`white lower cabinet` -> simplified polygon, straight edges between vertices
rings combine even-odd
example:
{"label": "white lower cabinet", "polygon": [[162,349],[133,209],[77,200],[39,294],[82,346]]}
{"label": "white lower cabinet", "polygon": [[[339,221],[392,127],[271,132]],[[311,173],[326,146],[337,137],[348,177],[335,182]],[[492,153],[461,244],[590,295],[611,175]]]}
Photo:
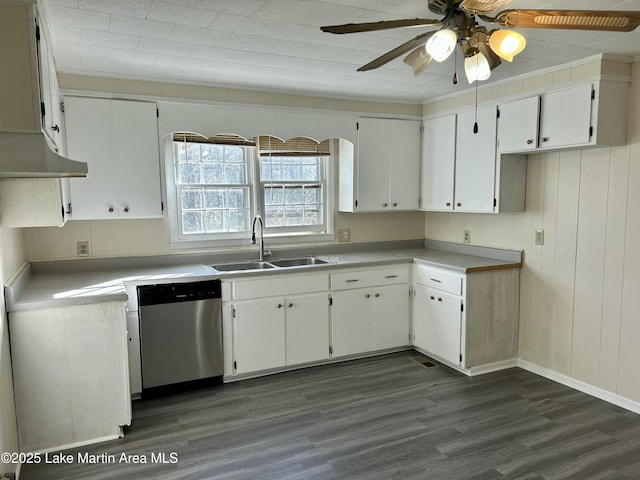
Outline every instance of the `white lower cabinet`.
{"label": "white lower cabinet", "polygon": [[482,270],[460,273],[415,262],[414,266],[413,327],[413,344],[416,349],[467,374],[481,373],[516,365],[517,355],[519,296],[519,268]]}
{"label": "white lower cabinet", "polygon": [[331,275],[332,303],[331,321],[332,329],[331,341],[333,358],[408,345],[409,341],[409,266],[389,267],[336,273]]}
{"label": "white lower cabinet", "polygon": [[229,290],[231,308],[223,308],[223,312],[230,312],[232,316],[233,348],[233,371],[237,374],[245,374],[329,359],[329,307],[328,274],[309,275],[285,275],[233,281]]}

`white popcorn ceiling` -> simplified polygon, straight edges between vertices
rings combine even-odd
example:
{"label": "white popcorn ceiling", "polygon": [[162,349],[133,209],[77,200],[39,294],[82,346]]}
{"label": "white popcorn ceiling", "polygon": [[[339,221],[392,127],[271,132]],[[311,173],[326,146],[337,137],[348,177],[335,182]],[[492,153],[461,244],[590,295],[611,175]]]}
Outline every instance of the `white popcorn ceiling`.
{"label": "white popcorn ceiling", "polygon": [[[455,64],[453,56],[441,64],[433,63],[416,78],[401,57],[373,71],[357,72],[357,68],[419,34],[426,32],[429,28],[396,29],[378,32],[335,35],[321,32],[319,26],[326,25],[421,17],[439,19],[439,15],[429,12],[425,0],[40,0],[49,33],[58,72],[218,86],[329,97],[409,103],[418,103],[469,88],[464,76],[462,54],[456,58],[460,83],[453,87],[451,80]],[[606,53],[632,60],[640,55],[640,32],[639,28],[630,33],[589,32],[541,29],[518,29],[527,38],[527,48],[511,62],[503,61],[485,84]],[[506,8],[640,10],[640,0],[514,0]]]}

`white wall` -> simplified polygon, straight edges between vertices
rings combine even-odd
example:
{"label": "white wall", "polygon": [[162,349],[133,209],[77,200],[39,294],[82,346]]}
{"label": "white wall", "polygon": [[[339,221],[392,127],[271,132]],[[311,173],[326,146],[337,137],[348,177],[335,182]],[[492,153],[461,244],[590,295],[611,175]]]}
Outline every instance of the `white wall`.
{"label": "white wall", "polygon": [[[0,293],[1,302],[0,335],[0,452],[18,452],[18,444],[11,365],[7,323],[4,298],[4,288]],[[23,232],[21,229],[0,229],[0,278],[3,284],[21,265],[25,260]],[[0,473],[4,473],[14,471],[15,465],[0,464]]]}
{"label": "white wall", "polygon": [[[627,147],[577,150],[530,156],[528,161],[526,211],[519,214],[483,215],[426,213],[426,236],[432,239],[461,242],[463,229],[470,228],[472,243],[524,250],[524,265],[522,270],[519,357],[540,367],[619,395],[640,403],[640,317],[635,301],[640,291],[640,251],[637,240],[640,234],[640,81],[640,62],[632,65],[631,107]],[[545,229],[545,246],[534,245],[535,229]]]}

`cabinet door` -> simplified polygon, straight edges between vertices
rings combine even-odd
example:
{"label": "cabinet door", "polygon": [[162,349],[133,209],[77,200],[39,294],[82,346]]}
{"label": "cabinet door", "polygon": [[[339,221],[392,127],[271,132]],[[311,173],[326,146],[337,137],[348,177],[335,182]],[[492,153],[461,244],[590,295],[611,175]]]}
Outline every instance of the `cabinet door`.
{"label": "cabinet door", "polygon": [[576,145],[587,144],[590,139],[590,134],[592,94],[592,84],[588,84],[541,95],[540,134],[539,147],[544,148],[552,148]]}
{"label": "cabinet door", "polygon": [[72,219],[94,219],[117,218],[117,196],[116,171],[113,161],[115,152],[114,127],[111,100],[77,97],[65,97],[65,128],[67,136],[67,153],[70,159],[88,163],[88,178],[74,180],[71,184]]}
{"label": "cabinet door", "polygon": [[136,218],[157,217],[162,215],[162,209],[156,104],[148,102],[124,101],[113,101],[113,116],[115,147],[115,161],[117,173],[118,213],[121,218]]}
{"label": "cabinet door", "polygon": [[38,42],[38,64],[40,87],[40,95],[42,122],[42,130],[52,142],[56,149],[60,146],[61,116],[59,87],[58,86],[56,74],[51,56],[47,39],[42,28],[40,28],[40,34]]}
{"label": "cabinet door", "polygon": [[372,300],[373,307],[372,324],[372,346],[373,350],[397,347],[407,345],[409,341],[409,288],[407,284],[373,288]]}
{"label": "cabinet door", "polygon": [[284,298],[268,298],[264,299],[236,302],[235,308],[234,329],[236,370],[238,374],[285,366],[285,317]]}
{"label": "cabinet door", "polygon": [[499,107],[500,115],[498,119],[498,151],[507,153],[512,152],[525,152],[537,149],[540,101],[540,97],[536,96],[502,104]]}
{"label": "cabinet door", "polygon": [[425,120],[422,141],[421,198],[421,210],[435,210],[448,211],[453,210],[456,133],[456,115],[447,115],[449,116]]}
{"label": "cabinet door", "polygon": [[336,292],[332,294],[333,300],[331,330],[332,338],[333,356],[337,357],[371,351],[372,347],[372,323],[371,318],[372,312],[371,291],[359,289],[355,290]]}
{"label": "cabinet door", "polygon": [[391,155],[391,144],[389,137],[392,121],[388,119],[361,118],[358,122],[357,181],[357,211],[361,212],[370,211],[383,211],[389,208],[390,169],[389,162]]}
{"label": "cabinet door", "polygon": [[460,365],[461,345],[461,298],[425,287],[415,286],[416,293],[414,299],[414,325],[415,345],[433,355],[456,365]]}
{"label": "cabinet door", "polygon": [[420,166],[420,122],[411,120],[393,120],[391,132],[390,171],[389,175],[390,181],[390,187],[389,206],[391,210],[417,210],[419,206],[419,178],[418,174]]}
{"label": "cabinet door", "polygon": [[[455,210],[470,212],[493,212],[496,156],[497,106],[481,108],[477,112],[469,111],[458,115],[456,147],[455,189]],[[478,132],[474,134],[474,125],[477,120]]]}
{"label": "cabinet door", "polygon": [[286,365],[292,365],[325,359],[329,358],[329,314],[328,297],[327,293],[288,297],[285,299],[286,317]]}

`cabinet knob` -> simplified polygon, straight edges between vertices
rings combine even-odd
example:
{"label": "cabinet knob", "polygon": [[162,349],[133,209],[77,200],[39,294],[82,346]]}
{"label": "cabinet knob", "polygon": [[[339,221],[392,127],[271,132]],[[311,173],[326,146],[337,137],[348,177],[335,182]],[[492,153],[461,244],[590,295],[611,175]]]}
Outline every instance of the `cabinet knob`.
{"label": "cabinet knob", "polygon": [[529,145],[533,143],[533,140],[531,139],[527,139],[526,143]]}
{"label": "cabinet knob", "polygon": [[460,202],[456,203],[456,207],[457,205],[459,207],[463,205],[461,204],[463,203]]}
{"label": "cabinet knob", "polygon": [[279,309],[283,307],[283,304],[278,304],[277,307]]}
{"label": "cabinet knob", "polygon": [[446,202],[446,206],[448,207],[451,206],[451,202]]}
{"label": "cabinet knob", "polygon": [[380,295],[381,294],[377,293],[375,295],[376,298],[380,297]]}
{"label": "cabinet knob", "polygon": [[432,300],[435,300],[435,297],[434,296],[430,296],[431,301]]}
{"label": "cabinet knob", "polygon": [[365,297],[365,298],[369,298],[372,296],[370,294],[366,294]]}
{"label": "cabinet knob", "polygon": [[383,207],[388,207],[388,203],[384,202],[386,203],[383,203]]}
{"label": "cabinet knob", "polygon": [[58,125],[54,125],[50,128],[55,132],[59,132],[60,131],[60,127]]}
{"label": "cabinet knob", "polygon": [[397,207],[398,205],[397,201],[396,203],[395,201],[392,205],[394,206],[392,207]]}
{"label": "cabinet knob", "polygon": [[547,142],[549,139],[549,137],[542,137],[542,142]]}
{"label": "cabinet knob", "polygon": [[109,207],[108,211],[109,213],[113,213],[114,212],[114,208],[113,207]]}
{"label": "cabinet knob", "polygon": [[128,213],[129,211],[129,207],[124,207],[123,211],[125,212],[123,213]]}
{"label": "cabinet knob", "polygon": [[440,302],[442,302],[442,298],[440,297],[439,296],[437,300]]}
{"label": "cabinet knob", "polygon": [[293,307],[293,303],[289,303],[287,306],[290,308]]}

